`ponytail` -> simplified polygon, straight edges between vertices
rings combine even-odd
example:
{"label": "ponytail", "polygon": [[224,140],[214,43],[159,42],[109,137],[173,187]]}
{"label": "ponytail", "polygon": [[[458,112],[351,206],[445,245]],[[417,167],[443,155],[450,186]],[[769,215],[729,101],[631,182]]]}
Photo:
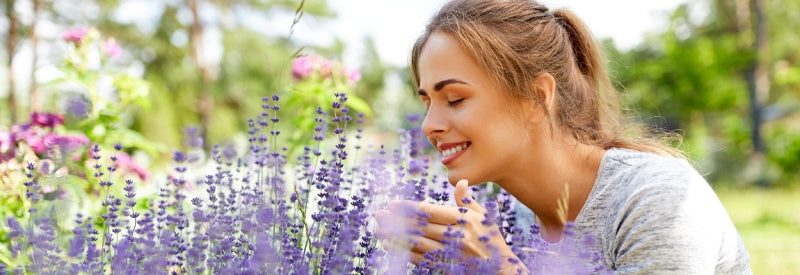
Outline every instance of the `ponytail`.
{"label": "ponytail", "polygon": [[575,14],[567,10],[559,9],[552,13],[555,21],[564,31],[568,39],[568,47],[571,51],[573,62],[569,62],[578,70],[567,68],[573,73],[568,73],[572,79],[574,93],[590,93],[586,95],[577,95],[591,99],[592,103],[582,107],[590,107],[593,113],[591,116],[595,122],[588,125],[581,124],[575,125],[579,128],[590,126],[596,131],[590,135],[595,142],[605,143],[601,140],[619,130],[621,126],[618,120],[620,111],[619,102],[616,92],[611,84],[600,49],[588,28]]}
{"label": "ponytail", "polygon": [[[642,125],[630,122],[624,123],[617,93],[610,81],[604,62],[602,52],[588,28],[575,14],[567,10],[561,9],[552,12],[555,22],[562,27],[567,34],[575,66],[582,77],[576,80],[576,92],[583,90],[592,93],[591,98],[596,98],[596,112],[595,123],[589,123],[583,127],[596,128],[596,132],[585,135],[591,138],[591,142],[606,149],[616,147],[625,148],[681,158],[686,158],[682,152],[665,144],[675,140],[680,141],[680,136],[673,133],[657,133],[653,138],[645,138],[648,134]],[[560,112],[564,115],[572,115],[565,112]]]}
{"label": "ponytail", "polygon": [[603,86],[609,86],[604,88],[610,88],[610,82],[603,62],[603,58],[600,50],[589,30],[574,13],[560,8],[552,13],[557,23],[562,26],[568,35],[573,54],[576,64],[583,75],[591,80],[596,87]]}

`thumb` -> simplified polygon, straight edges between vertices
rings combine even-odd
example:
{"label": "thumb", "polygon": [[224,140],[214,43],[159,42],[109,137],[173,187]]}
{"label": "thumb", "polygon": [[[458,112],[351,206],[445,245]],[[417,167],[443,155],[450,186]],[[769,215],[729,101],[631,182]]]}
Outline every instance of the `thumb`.
{"label": "thumb", "polygon": [[483,214],[487,211],[475,201],[468,193],[467,186],[468,188],[468,182],[465,178],[457,182],[454,193],[454,197],[456,201],[457,206],[469,209],[477,212]]}

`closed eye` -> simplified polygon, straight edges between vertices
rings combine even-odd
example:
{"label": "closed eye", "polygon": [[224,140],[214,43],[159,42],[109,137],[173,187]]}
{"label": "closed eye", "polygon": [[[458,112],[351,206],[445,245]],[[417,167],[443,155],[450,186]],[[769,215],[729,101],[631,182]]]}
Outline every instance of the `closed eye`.
{"label": "closed eye", "polygon": [[455,100],[452,101],[448,101],[448,105],[452,107],[453,106],[455,106],[462,102],[465,99],[463,98]]}

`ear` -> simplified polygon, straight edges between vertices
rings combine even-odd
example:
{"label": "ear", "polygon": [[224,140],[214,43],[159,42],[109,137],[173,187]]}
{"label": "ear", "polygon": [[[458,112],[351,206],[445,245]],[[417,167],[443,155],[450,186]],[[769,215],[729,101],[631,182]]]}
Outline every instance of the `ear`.
{"label": "ear", "polygon": [[533,88],[541,97],[544,104],[548,111],[552,112],[554,109],[555,96],[555,92],[556,86],[554,77],[550,73],[544,72],[535,77],[532,83]]}
{"label": "ear", "polygon": [[541,98],[541,103],[531,99],[530,103],[532,108],[529,110],[536,110],[527,117],[532,123],[536,124],[548,121],[545,113],[542,108],[546,108],[548,113],[552,115],[555,109],[555,92],[556,86],[554,78],[550,73],[544,72],[535,77],[531,83],[531,88],[538,97]]}

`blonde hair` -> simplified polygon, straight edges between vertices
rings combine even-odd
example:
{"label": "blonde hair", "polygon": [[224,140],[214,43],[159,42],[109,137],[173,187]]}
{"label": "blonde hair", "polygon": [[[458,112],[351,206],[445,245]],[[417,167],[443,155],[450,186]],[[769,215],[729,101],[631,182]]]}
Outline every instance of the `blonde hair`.
{"label": "blonde hair", "polygon": [[416,42],[412,49],[411,64],[415,85],[419,85],[418,62],[422,49],[430,36],[435,32],[450,34],[504,90],[519,98],[533,99],[539,106],[544,106],[542,95],[529,87],[533,80],[542,73],[550,73],[556,81],[555,114],[551,114],[545,109],[550,120],[581,143],[598,146],[606,149],[617,147],[679,157],[684,157],[680,151],[661,142],[667,135],[656,138],[645,138],[640,127],[623,121],[616,92],[611,84],[599,48],[587,27],[572,13],[566,10],[549,11],[547,7],[534,1],[526,0],[453,0],[444,5],[428,24],[425,31]]}

